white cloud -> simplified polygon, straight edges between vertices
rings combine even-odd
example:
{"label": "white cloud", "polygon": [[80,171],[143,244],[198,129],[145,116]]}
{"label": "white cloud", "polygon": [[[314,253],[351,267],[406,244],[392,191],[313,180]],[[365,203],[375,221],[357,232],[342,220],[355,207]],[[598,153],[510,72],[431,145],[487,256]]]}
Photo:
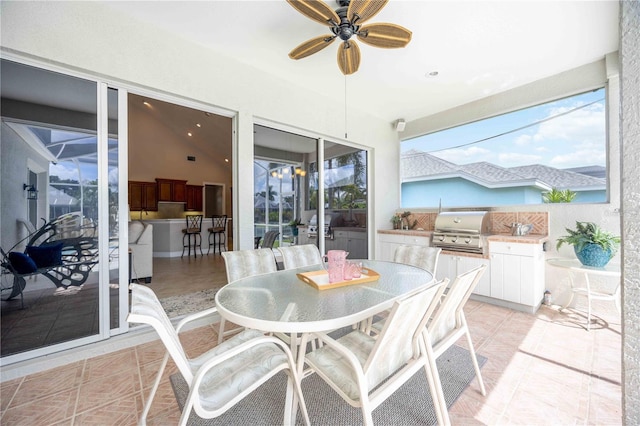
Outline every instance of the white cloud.
{"label": "white cloud", "polygon": [[489,150],[484,148],[473,146],[471,146],[466,148],[452,149],[439,152],[434,154],[438,157],[456,164],[463,164],[482,161],[489,161],[492,157],[492,152]]}
{"label": "white cloud", "polygon": [[[540,124],[536,133],[533,138],[538,143],[561,140],[570,141],[578,141],[584,143],[594,143],[600,146],[604,145],[606,129],[602,126],[605,112],[602,104],[595,104],[590,106],[550,120]],[[555,108],[549,111],[549,116],[553,116],[567,111],[574,107],[566,107],[564,108]]]}
{"label": "white cloud", "polygon": [[503,153],[498,155],[499,164],[505,167],[510,167],[524,165],[534,164],[539,163],[542,158],[540,155],[520,153],[513,153]]}
{"label": "white cloud", "polygon": [[601,150],[582,150],[567,154],[554,156],[549,163],[554,167],[561,168],[565,168],[589,165],[599,165],[606,164],[606,153]]}
{"label": "white cloud", "polygon": [[518,146],[526,146],[530,144],[533,139],[532,135],[527,134],[524,134],[520,135],[515,139],[514,144]]}
{"label": "white cloud", "polygon": [[57,176],[61,180],[78,180],[78,172],[76,167],[67,167],[63,164],[57,163],[59,164],[52,164],[50,167],[50,176]]}

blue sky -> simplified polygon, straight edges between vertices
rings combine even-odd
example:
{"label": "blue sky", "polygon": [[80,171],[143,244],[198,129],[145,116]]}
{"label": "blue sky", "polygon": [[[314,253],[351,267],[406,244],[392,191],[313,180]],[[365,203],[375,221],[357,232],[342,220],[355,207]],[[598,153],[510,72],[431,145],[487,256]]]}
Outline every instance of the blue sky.
{"label": "blue sky", "polygon": [[[405,152],[411,149],[427,152],[458,165],[484,161],[503,167],[510,167],[534,164],[540,164],[562,169],[567,168],[592,165],[606,166],[605,89],[594,91],[481,121],[423,136],[402,142],[400,151]],[[481,142],[474,142],[510,131],[546,119],[550,119],[537,125]],[[597,102],[564,115],[559,115],[586,104]]]}

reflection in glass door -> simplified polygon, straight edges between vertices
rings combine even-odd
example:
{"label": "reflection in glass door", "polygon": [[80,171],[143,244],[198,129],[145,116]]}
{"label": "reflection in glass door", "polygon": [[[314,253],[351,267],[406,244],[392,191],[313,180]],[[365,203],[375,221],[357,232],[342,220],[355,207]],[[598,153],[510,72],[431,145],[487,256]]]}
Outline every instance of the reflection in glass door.
{"label": "reflection in glass door", "polygon": [[[116,287],[118,274],[118,179],[117,104],[109,103],[106,86],[93,81],[61,74],[3,59],[1,72],[2,92],[2,185],[0,195],[3,206],[11,199],[11,208],[4,210],[1,220],[3,250],[18,253],[34,262],[38,269],[34,271],[4,266],[2,272],[2,359],[8,363],[54,352],[106,338],[110,327],[118,327],[117,303],[110,306],[117,313],[109,326],[109,306],[105,297],[109,292],[109,275],[114,274]],[[22,185],[26,169],[42,169],[37,178],[37,202],[29,204]],[[36,209],[38,220],[35,229],[24,230],[16,226]],[[110,137],[107,128],[107,105],[111,105],[109,116],[114,127]],[[18,295],[5,302],[5,298],[22,288]],[[111,99],[117,99],[117,90],[111,89]],[[108,254],[102,252],[101,247],[109,247]]]}

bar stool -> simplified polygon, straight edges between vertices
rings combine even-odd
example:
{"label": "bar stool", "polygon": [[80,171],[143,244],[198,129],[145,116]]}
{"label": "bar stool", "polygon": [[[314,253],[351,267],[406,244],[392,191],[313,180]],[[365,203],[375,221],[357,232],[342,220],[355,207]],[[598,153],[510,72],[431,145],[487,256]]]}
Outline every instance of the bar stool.
{"label": "bar stool", "polygon": [[[185,248],[188,248],[188,257],[191,253],[191,237],[194,236],[193,248],[194,246],[194,257],[197,257],[196,246],[200,248],[201,255],[203,255],[201,247],[201,232],[203,215],[186,215],[186,222],[187,228],[182,230],[183,236],[183,251],[181,256],[182,258],[184,254]],[[185,240],[187,242],[185,245]]]}
{"label": "bar stool", "polygon": [[221,254],[221,246],[224,246],[226,249],[226,235],[227,215],[212,215],[212,227],[207,229],[209,233],[208,237],[208,241],[209,245],[208,250],[208,255],[212,245],[214,248],[214,255],[216,245],[218,246],[218,250]]}

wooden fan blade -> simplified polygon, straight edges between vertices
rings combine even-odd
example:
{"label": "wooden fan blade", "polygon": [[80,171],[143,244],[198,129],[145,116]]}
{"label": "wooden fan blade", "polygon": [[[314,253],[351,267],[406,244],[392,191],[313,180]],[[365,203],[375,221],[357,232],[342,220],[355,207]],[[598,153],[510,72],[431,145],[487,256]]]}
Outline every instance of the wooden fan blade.
{"label": "wooden fan blade", "polygon": [[358,70],[360,62],[360,50],[358,46],[354,40],[349,40],[351,41],[344,42],[338,50],[337,60],[340,69],[344,75],[348,75],[354,73]]}
{"label": "wooden fan blade", "polygon": [[377,47],[384,48],[399,48],[404,47],[411,41],[412,32],[403,27],[395,24],[385,23],[377,23],[365,26],[361,28],[358,34],[358,39],[364,43]]}
{"label": "wooden fan blade", "polygon": [[388,0],[351,0],[348,7],[347,13],[347,17],[352,23],[354,20],[354,14],[357,14],[360,18],[354,23],[359,24],[363,23],[377,14],[388,2]]}
{"label": "wooden fan blade", "polygon": [[302,14],[311,19],[319,23],[330,27],[340,22],[340,19],[336,13],[325,2],[318,0],[286,0],[290,5]]}
{"label": "wooden fan blade", "polygon": [[335,36],[331,35],[325,35],[323,36],[317,37],[309,40],[301,44],[295,48],[289,53],[289,57],[296,60],[304,58],[318,52],[323,49],[329,45],[335,40]]}

